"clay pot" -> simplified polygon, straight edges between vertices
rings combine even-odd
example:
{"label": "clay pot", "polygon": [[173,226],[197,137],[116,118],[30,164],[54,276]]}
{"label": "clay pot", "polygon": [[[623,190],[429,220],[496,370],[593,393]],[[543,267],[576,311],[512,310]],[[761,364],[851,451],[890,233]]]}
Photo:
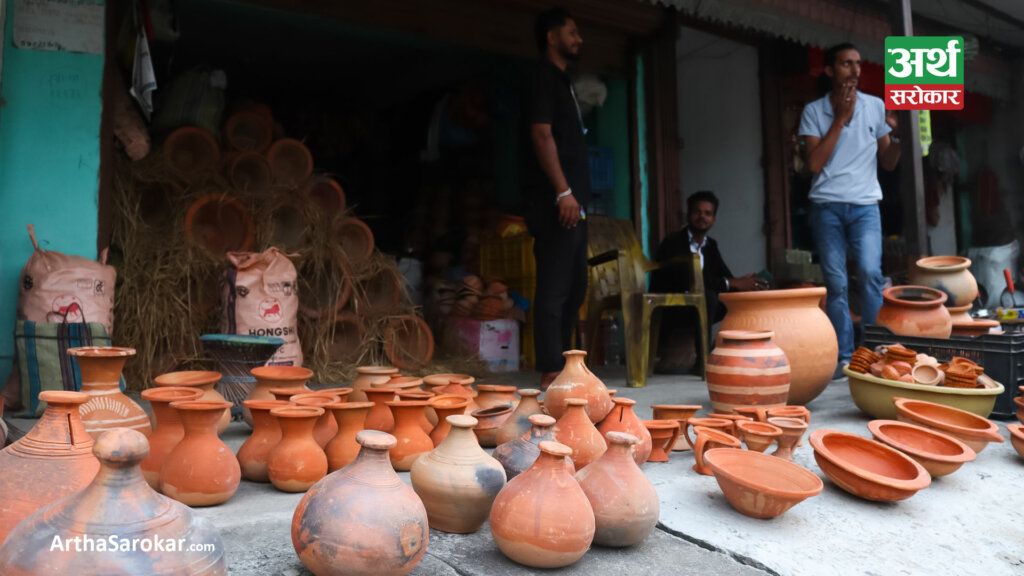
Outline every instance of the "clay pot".
{"label": "clay pot", "polygon": [[760,422],[766,422],[767,420],[769,408],[764,406],[736,406],[732,411],[737,415],[742,416],[751,421]]}
{"label": "clay pot", "polygon": [[272,140],[273,118],[265,114],[249,110],[235,112],[230,115],[225,123],[224,132],[225,143],[230,149],[242,151],[263,152],[270,146]]}
{"label": "clay pot", "polygon": [[896,335],[932,338],[948,338],[952,330],[952,322],[948,311],[945,307],[946,297],[945,293],[935,289],[922,286],[895,286],[883,290],[884,303],[876,318],[876,325],[887,327]]}
{"label": "clay pot", "polygon": [[[87,487],[34,513],[12,530],[0,551],[0,565],[5,575],[58,574],[164,574],[211,575],[228,574],[223,543],[215,528],[187,507],[154,492],[144,480],[139,465],[148,452],[147,438],[138,432],[122,428],[106,432],[95,444],[93,452],[100,463],[99,471]],[[86,537],[96,542],[110,543],[112,537],[118,543],[150,541],[177,542],[187,541],[188,545],[180,549],[138,548],[113,551],[95,546],[52,548],[53,541],[76,542]]]}
{"label": "clay pot", "polygon": [[154,428],[149,437],[149,453],[140,465],[145,480],[155,490],[160,490],[160,474],[165,458],[181,440],[184,435],[184,430],[176,410],[170,407],[170,402],[198,400],[204,392],[195,388],[172,387],[153,388],[142,391],[142,398],[149,402],[154,418]]}
{"label": "clay pot", "polygon": [[434,410],[438,418],[438,423],[431,431],[429,435],[434,446],[438,446],[450,430],[450,426],[447,421],[447,416],[464,414],[466,409],[470,402],[471,398],[455,395],[442,395],[435,397],[429,401],[430,405]]}
{"label": "clay pot", "polygon": [[336,180],[327,176],[319,175],[312,178],[306,188],[306,195],[315,202],[323,216],[329,219],[345,211],[347,203],[344,190]]}
{"label": "clay pot", "polygon": [[964,410],[930,402],[897,397],[893,399],[897,412],[897,419],[902,422],[907,422],[935,430],[953,437],[962,442],[979,454],[991,442],[1001,443],[1005,441],[998,431],[997,425],[985,418]]}
{"label": "clay pot", "polygon": [[39,509],[87,486],[99,470],[99,462],[92,452],[94,441],[86,431],[79,415],[79,407],[91,399],[86,393],[67,391],[41,391],[38,399],[46,404],[45,412],[25,436],[0,451],[0,544],[4,541],[10,531],[22,520]]}
{"label": "clay pot", "polygon": [[1016,415],[1019,421],[1024,425],[1024,397],[1020,396],[1014,398],[1014,402],[1017,406],[1016,411]]}
{"label": "clay pot", "polygon": [[[769,418],[773,417],[794,418],[803,421],[809,425],[810,421],[810,412],[806,407],[802,406],[787,405],[787,406],[772,408],[768,410],[767,416]],[[796,447],[803,446],[802,440],[797,442]]]}
{"label": "clay pot", "polygon": [[419,390],[413,391],[405,391],[396,393],[398,400],[407,401],[427,401],[428,405],[419,419],[420,426],[428,436],[436,424],[436,413],[428,402],[434,398],[433,393]]}
{"label": "clay pot", "polygon": [[[312,370],[299,366],[263,366],[254,368],[250,371],[256,382],[255,386],[246,399],[253,400],[273,400],[277,399],[288,400],[288,398],[277,398],[270,390],[280,388],[302,388],[308,392],[307,381],[315,375]],[[248,423],[253,424],[248,410],[243,409],[243,415]]]}
{"label": "clay pot", "polygon": [[947,309],[950,313],[951,319],[955,327],[957,323],[966,323],[973,322],[974,319],[970,316],[970,312],[974,305],[970,304],[962,306],[949,306],[949,301],[947,298]]}
{"label": "clay pot", "polygon": [[998,320],[986,319],[975,319],[968,322],[952,322],[952,328],[951,335],[958,336],[974,337],[981,336],[988,334],[994,329],[998,329],[1001,325]]}
{"label": "clay pot", "polygon": [[727,413],[739,406],[781,406],[786,404],[790,386],[790,365],[785,353],[773,341],[774,333],[767,331],[724,330],[719,332],[719,344],[712,350],[707,363],[707,382],[713,409],[717,412]]}
{"label": "clay pot", "polygon": [[892,420],[873,420],[867,424],[874,439],[900,451],[912,458],[924,467],[933,478],[950,474],[960,468],[962,464],[972,461],[976,458],[976,453],[963,443],[948,435],[916,425]]}
{"label": "clay pot", "polygon": [[386,404],[393,414],[394,422],[394,429],[393,434],[397,442],[395,447],[391,449],[390,456],[393,467],[397,471],[409,471],[416,460],[421,455],[435,448],[429,436],[420,425],[420,420],[429,403],[425,401],[390,401]]}
{"label": "clay pot", "polygon": [[302,563],[313,573],[323,576],[364,574],[403,575],[412,571],[422,558],[427,548],[429,538],[428,517],[422,502],[415,492],[399,478],[390,465],[388,453],[397,443],[391,435],[377,431],[364,430],[358,433],[357,441],[362,447],[355,461],[323,479],[311,488],[299,503],[293,516],[291,531],[293,545]]}
{"label": "clay pot", "polygon": [[337,423],[332,413],[326,409],[327,405],[341,402],[341,397],[334,395],[328,395],[321,392],[311,392],[294,395],[290,399],[290,403],[300,406],[311,406],[324,408],[324,412],[318,419],[314,428],[313,434],[317,444],[324,448],[329,441],[337,434]]}
{"label": "clay pot", "polygon": [[[651,406],[654,420],[674,420],[678,422],[681,430],[685,430],[687,420],[694,417],[702,407],[701,405],[678,405],[660,404]],[[685,437],[681,436],[672,447],[672,451],[683,451],[692,449]]]}
{"label": "clay pot", "polygon": [[537,568],[556,568],[570,565],[580,559],[589,549],[594,537],[596,526],[594,512],[586,494],[565,468],[564,458],[573,454],[572,448],[553,442],[543,441],[539,446],[541,454],[530,468],[510,481],[495,499],[490,515],[490,528],[495,542],[504,555],[518,563]]}
{"label": "clay pot", "polygon": [[395,400],[396,396],[395,388],[370,388],[364,390],[364,394],[368,397],[368,401],[373,402],[374,406],[370,410],[366,417],[363,429],[384,431],[389,433],[394,430],[395,423],[393,415],[386,403]]}
{"label": "clay pot", "polygon": [[480,409],[475,400],[477,393],[465,380],[451,380],[448,385],[441,387],[436,387],[432,390],[437,396],[446,395],[456,395],[466,397],[470,400],[466,410],[469,413]]}
{"label": "clay pot", "polygon": [[492,385],[478,384],[476,388],[478,393],[476,398],[476,402],[480,409],[485,409],[500,406],[511,405],[513,410],[518,406],[518,402],[515,396],[517,390],[515,386]]}
{"label": "clay pot", "polygon": [[736,426],[737,423],[743,421],[751,421],[753,420],[749,417],[737,414],[717,413],[711,413],[706,416],[711,419],[727,420],[730,422],[730,426],[727,431],[730,435],[737,436],[738,434]]}
{"label": "clay pot", "polygon": [[929,386],[939,386],[943,384],[945,379],[945,373],[937,368],[937,366],[929,364],[918,364],[912,368],[911,375],[916,383]]}
{"label": "clay pot", "polygon": [[751,421],[741,421],[736,423],[736,427],[740,438],[746,443],[748,449],[757,452],[764,452],[779,437],[783,434],[782,430],[773,424]]}
{"label": "clay pot", "polygon": [[637,438],[638,442],[631,446],[632,455],[638,467],[647,461],[652,451],[652,443],[651,434],[633,411],[636,401],[628,398],[613,398],[613,409],[609,414],[596,428],[606,439],[609,432],[615,431],[631,435]]}
{"label": "clay pot", "polygon": [[772,455],[776,457],[791,461],[794,449],[799,445],[800,439],[806,431],[808,426],[807,422],[795,418],[781,417],[770,417],[768,419],[768,423],[773,425],[782,430],[782,435],[777,438],[778,447]]}
{"label": "clay pot", "polygon": [[572,449],[572,458],[575,470],[578,471],[599,458],[607,448],[606,440],[596,428],[586,412],[588,401],[583,398],[566,398],[565,403],[566,407],[562,417],[558,419],[553,430],[553,434],[558,442]]}
{"label": "clay pot", "polygon": [[718,297],[728,307],[728,312],[721,325],[721,330],[751,330],[772,331],[774,335],[773,341],[785,353],[790,365],[790,389],[787,402],[791,404],[806,404],[819,395],[830,382],[838,360],[838,344],[834,330],[828,318],[819,306],[819,302],[826,294],[825,288],[799,288],[797,289],[723,293]]}
{"label": "clay pot", "polygon": [[220,150],[216,140],[209,131],[198,126],[184,126],[175,130],[165,138],[162,151],[166,163],[176,174],[193,183],[201,181],[215,172],[220,162]]}
{"label": "clay pot", "polygon": [[273,178],[270,165],[262,154],[250,151],[237,154],[231,160],[227,175],[232,185],[236,190],[245,192],[258,193],[266,191],[271,187]]}
{"label": "clay pot", "polygon": [[374,404],[370,402],[346,402],[330,404],[324,407],[332,412],[338,427],[337,434],[327,444],[324,448],[328,462],[328,473],[338,470],[355,460],[360,447],[356,440],[356,436],[364,427],[365,418]]}
{"label": "clay pot", "polygon": [[596,424],[605,418],[612,408],[611,397],[602,381],[589,371],[584,362],[586,352],[575,350],[563,352],[565,359],[565,367],[550,385],[545,393],[544,405],[550,415],[559,420],[567,410],[567,399],[574,398],[586,400],[586,412],[591,421]]}
{"label": "clay pot", "polygon": [[1024,426],[1017,424],[1008,424],[1007,429],[1011,436],[1011,444],[1017,452],[1020,457],[1024,459]]}
{"label": "clay pot", "polygon": [[418,458],[412,466],[410,477],[413,488],[422,500],[427,511],[430,527],[444,532],[465,534],[476,532],[487,519],[494,499],[507,482],[503,466],[481,448],[473,431],[478,421],[470,416],[456,415],[446,418],[452,429],[447,437],[434,449]]}
{"label": "clay pot", "polygon": [[374,236],[371,229],[361,220],[349,217],[339,222],[335,228],[334,235],[349,262],[358,267],[367,262],[372,255],[375,244]]}
{"label": "clay pot", "polygon": [[328,473],[328,461],[324,451],[316,441],[313,434],[317,421],[325,412],[324,408],[311,406],[285,406],[272,409],[270,414],[277,419],[282,433],[281,439],[271,451],[267,463],[269,481],[279,490],[285,492],[303,492],[309,489]]}
{"label": "clay pot", "polygon": [[190,242],[204,248],[213,254],[220,255],[235,251],[244,252],[250,250],[254,242],[254,226],[251,216],[239,200],[223,193],[218,192],[205,195],[194,202],[187,211],[185,221],[185,234]]}
{"label": "clay pot", "polygon": [[428,390],[437,395],[441,394],[438,389],[449,385],[453,381],[470,388],[475,381],[475,377],[465,374],[444,373],[424,376],[423,381]]}
{"label": "clay pot", "polygon": [[703,457],[706,451],[717,448],[742,449],[742,445],[739,439],[729,434],[714,429],[697,426],[693,428],[696,435],[696,441],[694,445],[695,464],[692,469],[702,475],[713,476],[711,469],[707,465]]}
{"label": "clay pot", "polygon": [[[556,422],[554,418],[544,414],[536,414],[530,416],[531,429],[520,437],[506,443],[500,444],[492,453],[493,457],[501,463],[508,479],[512,479],[530,467],[540,454],[538,446],[541,441],[556,441],[553,432],[553,428]],[[570,458],[567,462],[570,473],[575,474],[575,469]]]}
{"label": "clay pot", "polygon": [[659,496],[653,485],[639,468],[635,460],[637,438],[631,434],[611,430],[606,435],[608,450],[596,461],[574,475],[592,506],[595,518],[594,544],[611,547],[624,547],[638,544],[651,534],[658,522],[660,511]]}
{"label": "clay pot", "polygon": [[777,517],[805,499],[819,494],[823,488],[823,482],[813,472],[793,463],[757,452],[728,449],[712,449],[704,454],[705,463],[710,468],[726,498],[737,511],[752,518],[765,519]]}
{"label": "clay pot", "polygon": [[680,434],[680,430],[677,422],[673,420],[643,420],[643,424],[650,433],[652,440],[652,450],[647,459],[648,462],[668,462],[670,449],[678,440]]}
{"label": "clay pot", "polygon": [[[227,401],[221,393],[215,389],[215,385],[222,379],[222,373],[213,371],[178,371],[159,375],[154,380],[158,387],[172,386],[177,387],[194,387],[202,392],[200,400],[212,402],[222,402]],[[225,411],[217,425],[218,434],[223,432],[231,422],[231,415],[230,411]]]}
{"label": "clay pot", "polygon": [[689,432],[690,428],[699,426],[719,430],[727,434],[734,430],[734,422],[727,419],[694,417],[687,420],[683,427],[680,435],[691,449],[693,449],[696,438],[691,439]]}
{"label": "clay pot", "polygon": [[252,413],[253,423],[253,431],[239,449],[236,456],[241,469],[242,476],[249,481],[266,483],[270,481],[268,467],[270,453],[279,442],[281,438],[281,429],[276,417],[270,413],[273,409],[290,405],[288,401],[268,400],[247,400],[242,403]]}
{"label": "clay pot", "polygon": [[531,427],[529,417],[535,414],[541,414],[543,409],[538,400],[541,391],[537,389],[521,389],[516,391],[520,397],[518,405],[513,412],[505,421],[496,434],[495,441],[498,446],[518,438],[529,431]]}
{"label": "clay pot", "polygon": [[398,368],[387,366],[362,366],[357,368],[357,376],[351,385],[353,391],[349,397],[349,401],[356,402],[366,402],[367,398],[364,392],[365,389],[371,387],[374,381],[379,381],[380,377],[389,377],[399,373]]}
{"label": "clay pot", "polygon": [[474,430],[479,440],[481,446],[488,447],[496,447],[496,436],[499,428],[512,413],[513,409],[511,405],[498,405],[493,407],[485,409],[480,409],[472,412],[471,416],[478,420],[478,423]]}
{"label": "clay pot", "polygon": [[266,152],[266,156],[271,168],[275,183],[287,187],[296,187],[306,182],[313,172],[313,159],[308,149],[298,140],[283,138],[274,142]]}
{"label": "clay pot", "polygon": [[914,460],[898,451],[879,442],[835,430],[819,429],[810,434],[810,442],[814,450],[815,459],[821,469],[837,486],[854,495],[871,501],[890,502],[906,499],[930,485],[931,478],[926,470]]}
{"label": "clay pot", "polygon": [[371,383],[373,388],[392,388],[395,392],[410,391],[421,391],[422,379],[420,378],[403,376],[399,374],[395,374],[389,377],[387,381],[377,380]]}
{"label": "clay pot", "polygon": [[231,402],[210,402],[199,400],[172,402],[169,406],[178,411],[184,430],[184,437],[167,456],[161,471],[161,492],[189,506],[209,506],[226,502],[237,490],[241,477],[240,465],[234,454],[217,435],[216,427],[222,413],[230,409]]}
{"label": "clay pot", "polygon": [[120,380],[123,367],[128,357],[136,355],[133,348],[105,347],[93,347],[68,348],[67,354],[77,359],[81,374],[81,391],[89,395],[90,400],[78,408],[86,431],[96,439],[102,432],[119,427],[134,429],[148,436],[151,432],[151,425],[148,415],[137,403],[122,393],[120,389]]}
{"label": "clay pot", "polygon": [[384,350],[387,357],[394,365],[407,370],[416,370],[428,364],[434,356],[434,340],[432,331],[423,319],[412,315],[405,315],[391,318],[388,323],[384,337]]}
{"label": "clay pot", "polygon": [[318,389],[313,391],[312,394],[321,395],[331,397],[339,397],[338,403],[345,403],[353,391],[351,387],[332,387],[330,388]]}
{"label": "clay pot", "polygon": [[947,297],[946,305],[958,307],[971,305],[977,297],[979,292],[976,280],[969,270],[971,259],[957,256],[932,256],[917,260],[911,274],[911,280],[913,284],[932,288],[945,293]]}

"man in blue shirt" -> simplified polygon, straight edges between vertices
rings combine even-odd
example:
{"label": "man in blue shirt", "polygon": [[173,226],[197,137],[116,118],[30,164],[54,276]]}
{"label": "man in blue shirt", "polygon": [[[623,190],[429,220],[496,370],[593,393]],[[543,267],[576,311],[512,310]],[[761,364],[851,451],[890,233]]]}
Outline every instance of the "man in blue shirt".
{"label": "man in blue shirt", "polygon": [[836,332],[839,346],[839,361],[834,378],[842,376],[841,365],[849,361],[854,349],[853,327],[849,309],[847,270],[847,253],[854,259],[861,292],[861,325],[873,324],[882,303],[883,279],[881,269],[882,244],[880,215],[878,205],[883,195],[877,177],[877,165],[888,171],[894,170],[901,156],[898,140],[888,135],[897,125],[896,113],[886,113],[882,99],[856,91],[861,69],[861,56],[853,44],[845,43],[830,48],[824,56],[824,72],[831,80],[832,87],[827,95],[807,105],[803,111],[799,133],[804,140],[808,167],[814,176],[809,197],[811,201],[810,224],[819,255],[828,295],[827,313]]}

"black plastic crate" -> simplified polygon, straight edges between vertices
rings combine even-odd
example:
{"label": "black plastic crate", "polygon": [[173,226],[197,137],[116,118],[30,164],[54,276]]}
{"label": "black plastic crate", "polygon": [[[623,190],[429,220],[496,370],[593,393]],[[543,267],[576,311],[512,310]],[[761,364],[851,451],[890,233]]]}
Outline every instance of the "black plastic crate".
{"label": "black plastic crate", "polygon": [[895,335],[887,327],[869,325],[864,328],[864,346],[873,349],[879,345],[898,343],[917,352],[930,355],[942,362],[948,362],[953,356],[960,356],[971,360],[982,366],[986,374],[1004,386],[1004,392],[997,397],[992,414],[993,418],[1015,418],[1016,407],[1012,398],[1022,395],[1019,386],[1024,385],[1024,333],[988,334],[976,337],[952,336],[947,339],[918,337]]}

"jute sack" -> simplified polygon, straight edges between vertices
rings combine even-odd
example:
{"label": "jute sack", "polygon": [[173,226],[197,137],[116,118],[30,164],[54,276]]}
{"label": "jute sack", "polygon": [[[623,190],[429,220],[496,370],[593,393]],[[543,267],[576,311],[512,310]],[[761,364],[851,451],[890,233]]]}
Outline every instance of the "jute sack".
{"label": "jute sack", "polygon": [[228,252],[227,257],[235,267],[225,271],[222,296],[223,300],[221,331],[228,334],[258,335],[284,338],[285,343],[270,361],[269,365],[288,365],[301,366],[303,357],[297,329],[297,313],[299,306],[298,286],[296,269],[287,255],[277,248],[272,247],[261,253],[241,252]]}

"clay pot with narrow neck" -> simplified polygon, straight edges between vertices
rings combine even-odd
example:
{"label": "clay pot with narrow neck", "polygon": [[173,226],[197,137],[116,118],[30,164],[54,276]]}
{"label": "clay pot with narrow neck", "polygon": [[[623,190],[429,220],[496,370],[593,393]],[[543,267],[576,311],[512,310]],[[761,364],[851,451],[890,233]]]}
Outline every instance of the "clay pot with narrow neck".
{"label": "clay pot with narrow neck", "polygon": [[337,433],[337,423],[332,413],[325,408],[328,405],[341,402],[341,397],[326,394],[322,392],[312,392],[314,393],[299,394],[291,397],[290,403],[300,406],[311,406],[324,408],[324,412],[318,419],[313,432],[316,442],[323,448]]}
{"label": "clay pot with narrow neck", "polygon": [[475,381],[474,377],[467,374],[445,373],[429,375],[424,377],[423,382],[427,390],[432,392],[436,395],[442,394],[437,390],[448,385],[453,381],[456,381],[468,387],[472,386]]}
{"label": "clay pot with narrow neck", "polygon": [[289,405],[288,401],[270,400],[244,400],[243,405],[251,412],[253,423],[253,430],[251,434],[241,446],[236,455],[244,478],[254,482],[270,482],[268,467],[270,453],[281,439],[281,430],[277,419],[270,413],[273,409]]}
{"label": "clay pot with narrow neck", "polygon": [[673,420],[645,420],[641,422],[648,430],[652,439],[652,449],[647,461],[652,462],[667,462],[671,451],[671,447],[677,442],[680,434],[680,430],[677,422]]}
{"label": "clay pot with narrow neck", "polygon": [[[217,575],[227,574],[224,544],[215,528],[184,505],[154,492],[144,480],[140,466],[148,451],[147,438],[139,432],[122,428],[104,433],[95,443],[93,453],[99,462],[99,470],[87,487],[40,510],[27,518],[13,530],[0,550],[0,565],[5,575],[58,574],[158,574]],[[76,542],[84,538],[99,542],[137,543],[157,540],[169,545],[187,540],[188,544],[181,548],[152,547],[148,550],[143,546],[113,550],[96,546],[53,548],[53,541]]]}
{"label": "clay pot with narrow neck", "polygon": [[[501,463],[509,480],[515,477],[533,465],[540,453],[538,446],[542,441],[556,441],[553,431],[556,420],[550,416],[543,414],[535,414],[528,417],[532,428],[519,438],[500,445],[492,452],[493,457]],[[575,474],[575,468],[570,458],[567,463],[570,474]]]}
{"label": "clay pot with narrow neck", "polygon": [[611,410],[613,405],[607,388],[585,365],[586,352],[575,350],[563,352],[565,364],[563,369],[550,385],[545,393],[544,405],[550,415],[559,420],[567,409],[567,399],[574,398],[586,400],[586,412],[590,420],[595,424],[603,420]]}
{"label": "clay pot with narrow neck", "polygon": [[194,401],[171,402],[170,406],[178,411],[185,433],[183,438],[167,456],[161,471],[161,490],[164,494],[189,506],[209,506],[226,502],[237,490],[241,477],[240,465],[234,454],[217,435],[216,427],[222,412],[231,409],[231,402],[209,402],[198,400]]}
{"label": "clay pot with narrow neck", "polygon": [[692,469],[698,473],[707,476],[714,476],[710,468],[709,468],[703,458],[705,452],[714,448],[725,448],[742,449],[742,445],[739,439],[731,435],[714,429],[697,426],[694,429],[697,437],[694,447],[694,453],[696,462]]}
{"label": "clay pot with narrow neck", "polygon": [[[421,427],[428,436],[436,424],[436,414],[428,402],[435,397],[432,393],[421,390],[400,391],[397,395],[398,400],[405,401],[427,401],[428,404],[424,412],[419,421]],[[433,416],[433,421],[430,420]]]}
{"label": "clay pot with narrow neck", "polygon": [[772,455],[783,459],[792,461],[793,451],[800,441],[800,439],[807,429],[808,425],[805,421],[799,419],[787,417],[768,417],[768,423],[774,425],[782,430],[782,435],[777,438],[778,448]]}
{"label": "clay pot with narrow neck", "polygon": [[391,461],[396,471],[409,471],[416,460],[423,454],[435,448],[428,434],[424,432],[419,422],[423,412],[428,405],[428,401],[391,401],[386,403],[393,415],[395,424],[393,434],[396,439],[396,446],[390,450]]}
{"label": "clay pot with narrow neck", "polygon": [[471,415],[479,421],[474,430],[482,447],[496,447],[496,435],[499,428],[512,413],[512,405],[500,404],[490,408],[473,411]]}
{"label": "clay pot with narrow neck", "polygon": [[356,460],[340,470],[329,475],[311,488],[299,503],[293,516],[291,529],[292,543],[302,563],[317,575],[369,574],[401,575],[410,573],[420,561],[427,548],[429,538],[428,517],[421,499],[394,471],[389,461],[389,452],[396,444],[395,437],[379,431],[363,430],[356,437],[362,447]]}
{"label": "clay pot with narrow neck", "polygon": [[606,441],[591,421],[586,411],[588,403],[586,399],[580,398],[567,398],[566,403],[566,409],[562,417],[557,420],[553,432],[556,440],[572,449],[572,460],[577,471],[593,462],[603,454],[607,448]]}
{"label": "clay pot with narrow neck", "polygon": [[270,390],[273,400],[288,401],[290,402],[292,397],[313,392],[312,390],[304,386],[299,386],[295,387],[287,387],[271,388]]}
{"label": "clay pot with narrow neck", "polygon": [[[679,423],[681,431],[685,431],[686,423],[690,418],[693,418],[702,407],[701,405],[676,405],[660,404],[651,406],[654,420],[674,420]],[[693,449],[682,435],[671,448],[672,451],[684,451]]]}
{"label": "clay pot with narrow neck", "polygon": [[391,376],[399,373],[398,368],[387,366],[363,366],[357,368],[357,377],[352,381],[351,386],[353,390],[349,397],[349,401],[358,402],[363,402],[368,400],[364,392],[365,389],[371,387],[375,381],[385,381]]}
{"label": "clay pot with narrow neck", "polygon": [[338,470],[355,460],[360,447],[356,440],[357,433],[363,429],[366,416],[374,404],[370,402],[346,402],[330,404],[324,407],[334,415],[338,428],[337,434],[327,444],[324,448],[328,461],[328,473]]}
{"label": "clay pot with narrow neck", "polygon": [[979,292],[976,279],[969,270],[972,263],[970,259],[964,257],[940,255],[922,258],[916,261],[915,266],[911,273],[911,282],[916,285],[929,287],[943,292],[947,297],[946,305],[950,307],[970,306],[978,296]]}
{"label": "clay pot with narrow neck", "polygon": [[326,454],[314,438],[313,433],[317,420],[326,412],[322,407],[292,405],[271,409],[271,415],[277,419],[281,430],[281,439],[271,451],[268,460],[268,474],[270,482],[279,490],[285,492],[305,492],[327,474],[328,466]]}
{"label": "clay pot with narrow neck", "polygon": [[629,434],[637,438],[638,442],[629,446],[638,467],[645,463],[652,452],[652,443],[651,434],[633,411],[636,401],[628,398],[613,398],[614,407],[607,417],[597,426],[597,430],[606,438],[608,433],[613,431]]}
{"label": "clay pot with narrow neck", "polygon": [[[222,402],[227,400],[214,387],[222,379],[222,373],[213,371],[179,371],[167,373],[157,376],[154,380],[158,387],[174,386],[179,387],[193,387],[203,392],[199,400],[215,402]],[[218,434],[222,433],[231,422],[231,412],[226,410],[217,425]]]}
{"label": "clay pot with narrow neck", "polygon": [[155,490],[160,490],[160,474],[165,458],[184,436],[184,429],[177,411],[170,407],[170,403],[176,401],[192,401],[200,399],[203,393],[201,389],[178,387],[165,387],[161,388],[152,388],[142,391],[141,396],[150,403],[154,421],[154,428],[149,437],[149,453],[140,465],[145,480]]}
{"label": "clay pot with narrow neck", "polygon": [[438,423],[431,431],[429,435],[434,446],[438,446],[450,430],[450,425],[447,421],[447,416],[464,414],[471,400],[472,399],[465,396],[453,395],[440,395],[435,397],[429,401],[430,405],[434,410],[438,417]]}
{"label": "clay pot with narrow neck", "polygon": [[99,462],[92,452],[94,441],[87,432],[79,416],[79,408],[91,398],[85,393],[66,391],[41,391],[38,399],[46,404],[45,412],[25,436],[0,451],[0,544],[19,522],[42,507],[80,490],[89,484],[99,469]]}
{"label": "clay pot with narrow neck", "polygon": [[433,390],[436,396],[449,395],[463,396],[469,398],[469,403],[466,408],[466,413],[470,414],[475,411],[480,409],[475,399],[479,394],[464,380],[451,380],[448,385],[442,387],[438,387]]}
{"label": "clay pot with narrow neck", "polygon": [[79,408],[81,419],[87,431],[96,439],[102,432],[119,427],[134,429],[148,436],[151,432],[151,425],[148,415],[137,403],[120,391],[120,380],[123,367],[128,358],[135,355],[135,349],[129,348],[92,346],[68,349],[68,354],[76,359],[80,368],[82,385],[81,391],[89,395],[91,399]]}
{"label": "clay pot with narrow neck", "polygon": [[658,522],[660,511],[659,497],[653,485],[636,464],[634,457],[637,438],[631,434],[611,430],[605,435],[609,446],[604,455],[592,464],[576,473],[575,477],[591,504],[596,520],[594,543],[602,546],[615,547],[624,547],[638,544],[651,534]]}
{"label": "clay pot with narrow neck", "polygon": [[888,328],[896,335],[932,338],[948,338],[952,331],[952,322],[949,312],[945,306],[947,299],[946,294],[936,289],[923,286],[895,286],[883,290],[883,304],[876,318],[876,324]]}
{"label": "clay pot with narrow neck", "polygon": [[364,390],[369,402],[375,404],[370,410],[365,420],[364,428],[368,430],[377,430],[387,432],[393,431],[395,424],[393,415],[386,403],[395,400],[396,397],[394,389],[386,388],[368,388]]}
{"label": "clay pot with narrow neck", "polygon": [[518,438],[529,431],[531,427],[529,417],[535,414],[543,414],[543,409],[538,400],[541,391],[537,389],[522,389],[517,391],[520,397],[519,404],[498,430],[495,437],[495,441],[498,446]]}
{"label": "clay pot with narrow neck", "polygon": [[786,404],[789,392],[791,368],[786,355],[773,341],[774,333],[770,331],[732,330],[721,330],[719,334],[719,344],[712,350],[707,363],[707,384],[714,412],[728,413],[738,406],[781,406]]}
{"label": "clay pot with narrow neck", "polygon": [[545,441],[538,444],[541,454],[530,468],[510,481],[495,499],[490,515],[490,528],[495,542],[504,555],[518,563],[537,568],[556,568],[570,565],[578,560],[589,550],[594,538],[596,527],[594,512],[587,495],[565,467],[565,457],[572,454],[572,449],[560,443]]}
{"label": "clay pot with narrow neck", "polygon": [[474,417],[463,415],[454,415],[447,418],[452,430],[437,447],[418,458],[412,466],[410,475],[412,486],[424,503],[431,528],[445,532],[466,534],[476,532],[487,519],[494,499],[506,483],[506,476],[502,465],[483,450],[479,444],[473,430],[477,423]]}
{"label": "clay pot with narrow neck", "polygon": [[[301,388],[309,392],[307,383],[314,375],[313,370],[300,366],[263,366],[254,368],[250,372],[257,382],[247,398],[251,400],[288,400],[288,398],[281,398],[274,395],[270,390],[275,389],[288,389]],[[243,408],[243,415],[248,423],[253,423],[248,411]]]}

